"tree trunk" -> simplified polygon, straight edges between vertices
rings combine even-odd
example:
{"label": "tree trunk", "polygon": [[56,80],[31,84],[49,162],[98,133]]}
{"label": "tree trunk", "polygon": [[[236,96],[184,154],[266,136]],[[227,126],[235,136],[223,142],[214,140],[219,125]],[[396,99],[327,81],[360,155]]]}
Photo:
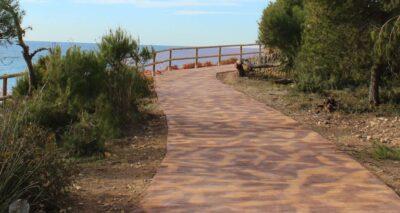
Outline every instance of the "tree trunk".
{"label": "tree trunk", "polygon": [[23,49],[23,53],[24,59],[26,63],[28,68],[29,78],[29,89],[28,94],[31,95],[34,88],[36,87],[37,83],[36,79],[36,75],[34,71],[33,63],[32,62],[32,58],[29,52],[29,47],[25,45],[26,46],[22,47]]}
{"label": "tree trunk", "polygon": [[369,94],[369,98],[370,104],[374,106],[378,106],[380,103],[380,95],[379,93],[381,76],[383,71],[384,66],[380,62],[375,64],[374,64],[371,70],[370,89]]}
{"label": "tree trunk", "polygon": [[18,41],[18,45],[23,49],[22,53],[28,68],[29,78],[29,87],[28,94],[31,95],[33,90],[36,86],[36,77],[32,61],[34,54],[30,54],[29,46],[25,43],[23,38],[25,34],[25,30],[22,28],[21,23],[21,18],[19,13],[14,10],[16,9],[11,6],[13,5],[7,5],[9,6],[4,9],[12,15],[14,21],[15,27],[15,29]]}

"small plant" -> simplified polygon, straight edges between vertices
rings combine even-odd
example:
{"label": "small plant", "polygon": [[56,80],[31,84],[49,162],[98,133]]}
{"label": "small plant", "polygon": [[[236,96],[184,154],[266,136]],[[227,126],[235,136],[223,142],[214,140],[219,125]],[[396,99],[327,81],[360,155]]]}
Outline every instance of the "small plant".
{"label": "small plant", "polygon": [[171,70],[179,70],[179,67],[176,65],[172,65],[174,66],[167,67],[167,71],[168,69]]}
{"label": "small plant", "polygon": [[236,58],[228,58],[230,59],[222,60],[220,64],[221,65],[226,65],[235,64],[236,63],[238,59]]}
{"label": "small plant", "polygon": [[194,69],[196,67],[195,63],[190,63],[188,64],[184,64],[182,68],[183,69]]}
{"label": "small plant", "polygon": [[208,61],[202,64],[203,67],[210,67],[215,65],[211,62],[209,61]]}
{"label": "small plant", "polygon": [[383,160],[391,160],[400,161],[400,148],[393,148],[383,144],[379,143],[375,143],[374,146],[373,154],[375,158]]}

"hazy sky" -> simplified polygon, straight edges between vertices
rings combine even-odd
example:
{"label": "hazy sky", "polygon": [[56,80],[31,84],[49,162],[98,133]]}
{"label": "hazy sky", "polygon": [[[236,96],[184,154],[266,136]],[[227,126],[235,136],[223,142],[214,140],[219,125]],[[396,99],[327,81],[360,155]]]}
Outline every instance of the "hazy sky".
{"label": "hazy sky", "polygon": [[258,24],[262,11],[268,4],[268,0],[21,0],[21,5],[27,14],[23,24],[34,29],[27,34],[27,40],[42,41],[96,42],[107,30],[122,27],[135,36],[140,38],[142,44],[181,45],[201,45],[228,44],[254,42],[257,38]]}

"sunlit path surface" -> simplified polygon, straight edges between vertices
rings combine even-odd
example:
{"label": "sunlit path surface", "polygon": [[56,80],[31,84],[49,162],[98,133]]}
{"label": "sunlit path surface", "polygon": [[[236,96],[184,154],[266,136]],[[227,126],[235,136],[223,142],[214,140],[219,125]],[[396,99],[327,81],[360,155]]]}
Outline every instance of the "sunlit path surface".
{"label": "sunlit path surface", "polygon": [[222,67],[188,71],[173,71],[157,77],[157,90],[161,104],[167,116],[169,128],[168,153],[159,171],[145,195],[143,202],[143,210],[150,212],[400,212],[400,199],[394,192],[348,156],[336,150],[335,146],[314,132],[303,128],[295,121],[219,82],[216,78],[216,72],[234,70],[231,65]]}

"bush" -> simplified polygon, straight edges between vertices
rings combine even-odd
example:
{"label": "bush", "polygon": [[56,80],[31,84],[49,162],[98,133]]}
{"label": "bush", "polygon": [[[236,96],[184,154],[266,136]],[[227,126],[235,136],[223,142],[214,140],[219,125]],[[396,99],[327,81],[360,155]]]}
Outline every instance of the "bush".
{"label": "bush", "polygon": [[185,69],[194,69],[196,67],[195,63],[190,63],[188,64],[184,64],[182,68]]}
{"label": "bush", "polygon": [[[29,81],[28,76],[27,74],[17,79],[17,83],[13,89],[12,91],[14,96],[21,97],[28,95],[29,85]],[[34,71],[36,75],[37,81],[39,85],[43,85],[44,83],[45,77],[46,63],[48,59],[47,57],[43,57],[38,60],[38,61],[34,66]]]}
{"label": "bush", "polygon": [[168,69],[171,70],[179,70],[179,67],[177,65],[173,65],[169,67],[167,67],[167,71]]}
{"label": "bush", "polygon": [[97,122],[95,116],[91,116],[86,113],[81,116],[79,121],[69,126],[62,137],[63,147],[71,153],[68,154],[75,156],[90,156],[94,154],[102,153],[104,152],[105,140],[107,138],[103,132],[101,126]]}
{"label": "bush", "polygon": [[205,67],[210,67],[215,65],[212,63],[213,62],[208,61],[202,64],[204,68]]}
{"label": "bush", "polygon": [[303,28],[305,17],[305,13],[303,7],[303,0],[277,0],[276,2],[270,3],[263,13],[259,27],[259,41],[266,46],[279,49],[285,57],[287,59],[286,64],[289,68],[293,67],[295,59],[300,48],[301,44]]}
{"label": "bush", "polygon": [[236,63],[238,59],[236,58],[228,58],[230,59],[222,60],[220,64],[221,65],[226,65],[235,64]]}
{"label": "bush", "polygon": [[0,212],[6,212],[10,204],[18,199],[27,199],[33,209],[42,209],[48,211],[58,209],[65,199],[68,187],[72,184],[75,171],[72,166],[59,151],[56,146],[54,134],[39,126],[33,123],[27,122],[25,118],[27,111],[27,107],[21,107],[20,110],[13,109],[15,112],[3,114],[0,127]]}
{"label": "bush", "polygon": [[[302,36],[302,45],[295,62],[295,76],[300,85],[303,90],[308,90],[307,87],[313,88],[318,87],[321,89],[342,89],[350,86],[355,87],[364,84],[368,81],[368,74],[371,63],[371,57],[367,50],[369,46],[369,37],[356,26],[357,20],[345,20],[341,17],[344,13],[339,12],[345,10],[344,6],[337,5],[334,10],[328,3],[321,1],[313,1],[305,2],[305,8],[307,12],[307,18],[305,22],[306,27]],[[342,23],[336,20],[342,18]]]}
{"label": "bush", "polygon": [[[33,94],[35,98],[27,100],[29,111],[26,116],[29,121],[53,133],[57,144],[65,149],[67,153],[78,156],[89,155],[104,151],[104,144],[107,139],[120,136],[124,127],[136,121],[140,115],[138,108],[140,100],[151,95],[152,81],[140,72],[139,62],[146,60],[148,50],[138,50],[136,41],[120,29],[105,36],[99,46],[100,52],[88,51],[83,51],[78,47],[71,47],[63,57],[60,47],[53,49],[47,57],[41,59],[37,65],[35,70],[41,78],[38,88]],[[27,95],[28,81],[23,77],[15,86],[15,97]]]}

